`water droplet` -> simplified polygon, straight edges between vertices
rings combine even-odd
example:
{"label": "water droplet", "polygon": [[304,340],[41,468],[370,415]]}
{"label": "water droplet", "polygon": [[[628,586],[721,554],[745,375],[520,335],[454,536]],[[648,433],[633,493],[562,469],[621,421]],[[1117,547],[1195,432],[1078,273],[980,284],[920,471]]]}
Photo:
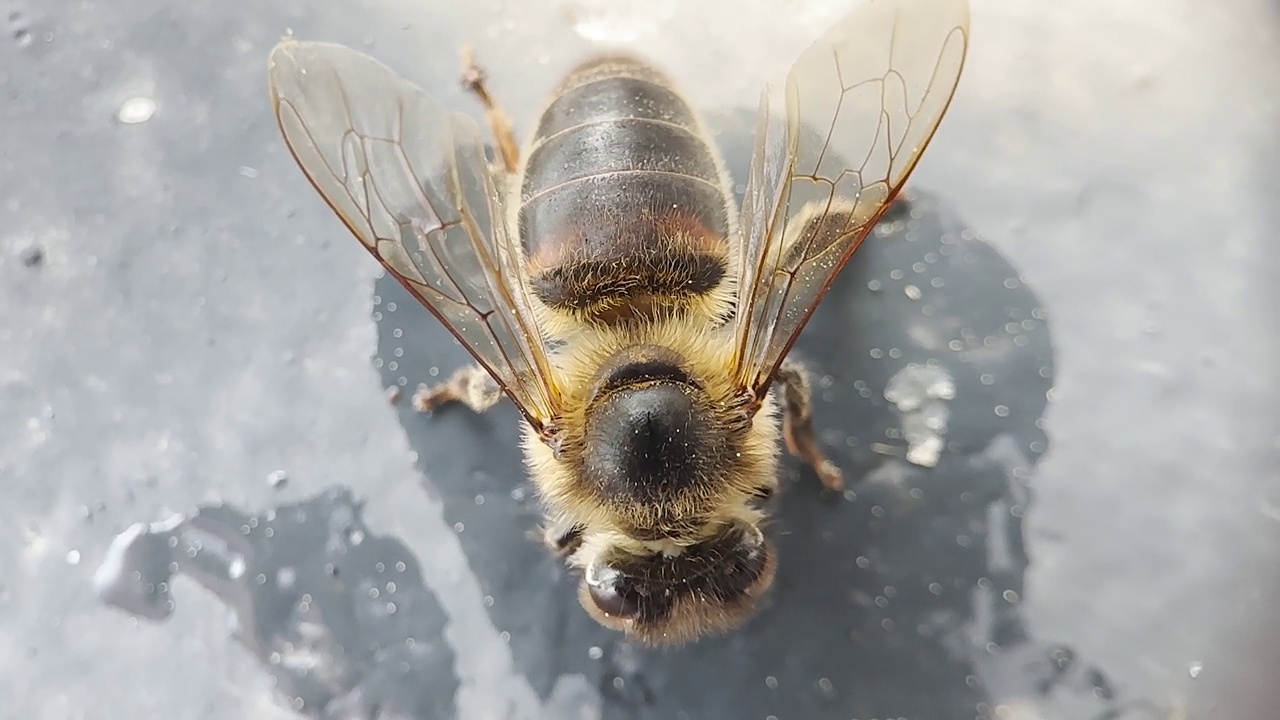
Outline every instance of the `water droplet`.
{"label": "water droplet", "polygon": [[119,109],[117,115],[118,121],[124,124],[138,124],[145,123],[153,117],[158,107],[155,100],[146,96],[138,96],[126,100]]}

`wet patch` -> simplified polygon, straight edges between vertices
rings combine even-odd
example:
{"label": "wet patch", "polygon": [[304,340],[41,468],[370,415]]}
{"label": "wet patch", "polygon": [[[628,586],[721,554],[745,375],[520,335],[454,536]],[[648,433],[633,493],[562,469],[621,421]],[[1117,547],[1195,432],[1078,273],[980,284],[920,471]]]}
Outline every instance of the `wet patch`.
{"label": "wet patch", "polygon": [[[541,519],[518,451],[517,414],[507,401],[482,416],[454,406],[424,416],[402,407],[400,415],[433,495],[438,496],[486,592],[486,611],[508,639],[518,667],[544,699],[563,675],[591,678],[604,701],[603,718],[722,718],[725,708],[749,708],[760,717],[968,717],[990,715],[1003,699],[1027,693],[1043,699],[1041,672],[992,664],[1006,652],[1046,652],[1050,644],[1034,637],[1019,612],[1028,560],[1022,521],[1032,501],[1031,474],[1050,444],[1043,417],[1055,374],[1048,312],[1017,270],[934,195],[913,190],[885,218],[833,287],[794,351],[814,372],[816,422],[828,453],[840,464],[851,487],[834,502],[819,491],[816,479],[791,458],[770,531],[779,545],[779,580],[758,617],[740,632],[671,651],[638,649],[593,622],[578,605],[575,581],[529,536]],[[442,326],[395,282],[385,277],[376,283],[374,317],[379,326],[378,366],[387,385],[400,387],[439,383],[471,358]],[[719,121],[734,177],[744,177],[751,117],[745,113]],[[987,686],[988,674],[1002,678],[999,689]],[[1086,692],[1086,703],[1114,703]]]}
{"label": "wet patch", "polygon": [[376,533],[363,522],[363,505],[344,489],[334,489],[309,499],[253,514],[226,504],[203,506],[194,512],[128,528],[116,538],[94,578],[98,594],[106,602],[137,617],[160,622],[175,612],[174,581],[181,575],[218,597],[234,616],[234,636],[274,677],[284,703],[304,716],[322,718],[452,718],[457,687],[453,651],[442,635],[446,619],[437,599],[424,585],[421,568],[407,547],[396,538]]}

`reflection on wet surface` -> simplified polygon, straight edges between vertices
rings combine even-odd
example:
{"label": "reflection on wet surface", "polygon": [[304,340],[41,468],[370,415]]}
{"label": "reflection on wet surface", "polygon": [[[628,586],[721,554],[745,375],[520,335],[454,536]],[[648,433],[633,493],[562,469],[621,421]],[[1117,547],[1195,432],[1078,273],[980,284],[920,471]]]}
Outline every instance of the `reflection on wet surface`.
{"label": "reflection on wet surface", "polygon": [[445,618],[439,603],[424,585],[419,563],[402,543],[366,526],[362,507],[347,489],[336,489],[304,501],[253,514],[227,505],[204,506],[189,515],[176,515],[156,523],[134,525],[116,538],[94,580],[102,600],[136,616],[159,621],[172,615],[174,582],[181,575],[218,597],[233,614],[235,636],[272,674],[283,702],[307,717],[380,720],[454,717],[454,656],[443,634]]}

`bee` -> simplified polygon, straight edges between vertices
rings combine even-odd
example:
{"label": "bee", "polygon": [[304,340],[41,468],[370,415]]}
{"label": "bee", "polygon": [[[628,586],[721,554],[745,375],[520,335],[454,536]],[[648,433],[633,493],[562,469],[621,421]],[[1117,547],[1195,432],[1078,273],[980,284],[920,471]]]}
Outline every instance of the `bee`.
{"label": "bee", "polygon": [[465,81],[483,105],[494,140],[491,162],[477,121],[446,106],[369,56],[338,45],[285,39],[270,53],[269,87],[280,131],[306,177],[365,248],[465,346],[476,362],[414,398],[420,410],[456,402],[482,413],[507,396],[521,412],[523,456],[545,512],[545,541],[579,576],[579,602],[596,621],[646,645],[674,645],[734,630],[751,618],[776,576],[776,550],[764,533],[766,503],[778,486],[780,444],[812,469],[828,489],[842,488],[842,471],[827,458],[814,431],[808,371],[787,354],[831,284],[899,193],[950,105],[968,51],[968,0],[863,0],[799,56],[779,93],[766,86],[761,98],[752,160],[741,207],[708,127],[667,74],[637,56],[613,51],[579,64],[556,86],[523,148],[473,62]]}

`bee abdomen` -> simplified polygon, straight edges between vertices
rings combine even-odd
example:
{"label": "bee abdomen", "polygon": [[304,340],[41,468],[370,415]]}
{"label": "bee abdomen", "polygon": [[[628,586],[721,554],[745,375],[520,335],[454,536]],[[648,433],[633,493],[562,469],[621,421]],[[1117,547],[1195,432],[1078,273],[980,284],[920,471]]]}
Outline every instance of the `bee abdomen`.
{"label": "bee abdomen", "polygon": [[583,311],[629,298],[695,295],[711,291],[726,273],[727,233],[715,187],[694,177],[649,171],[631,171],[597,174],[557,186],[526,203],[520,212],[521,228],[529,254],[533,289],[550,307]]}
{"label": "bee abdomen", "polygon": [[717,162],[692,110],[660,73],[639,61],[623,57],[608,57],[578,67],[562,84],[558,95],[543,113],[525,165],[521,185],[520,229],[534,290],[550,307],[591,316],[592,312],[643,299],[660,304],[710,292],[727,274],[728,203]]}
{"label": "bee abdomen", "polygon": [[666,76],[642,60],[626,56],[605,56],[579,65],[568,74],[553,94],[553,99],[542,113],[535,135],[535,143],[571,127],[600,120],[627,118],[658,120],[689,128],[697,127],[696,117],[690,106],[679,94]]}

